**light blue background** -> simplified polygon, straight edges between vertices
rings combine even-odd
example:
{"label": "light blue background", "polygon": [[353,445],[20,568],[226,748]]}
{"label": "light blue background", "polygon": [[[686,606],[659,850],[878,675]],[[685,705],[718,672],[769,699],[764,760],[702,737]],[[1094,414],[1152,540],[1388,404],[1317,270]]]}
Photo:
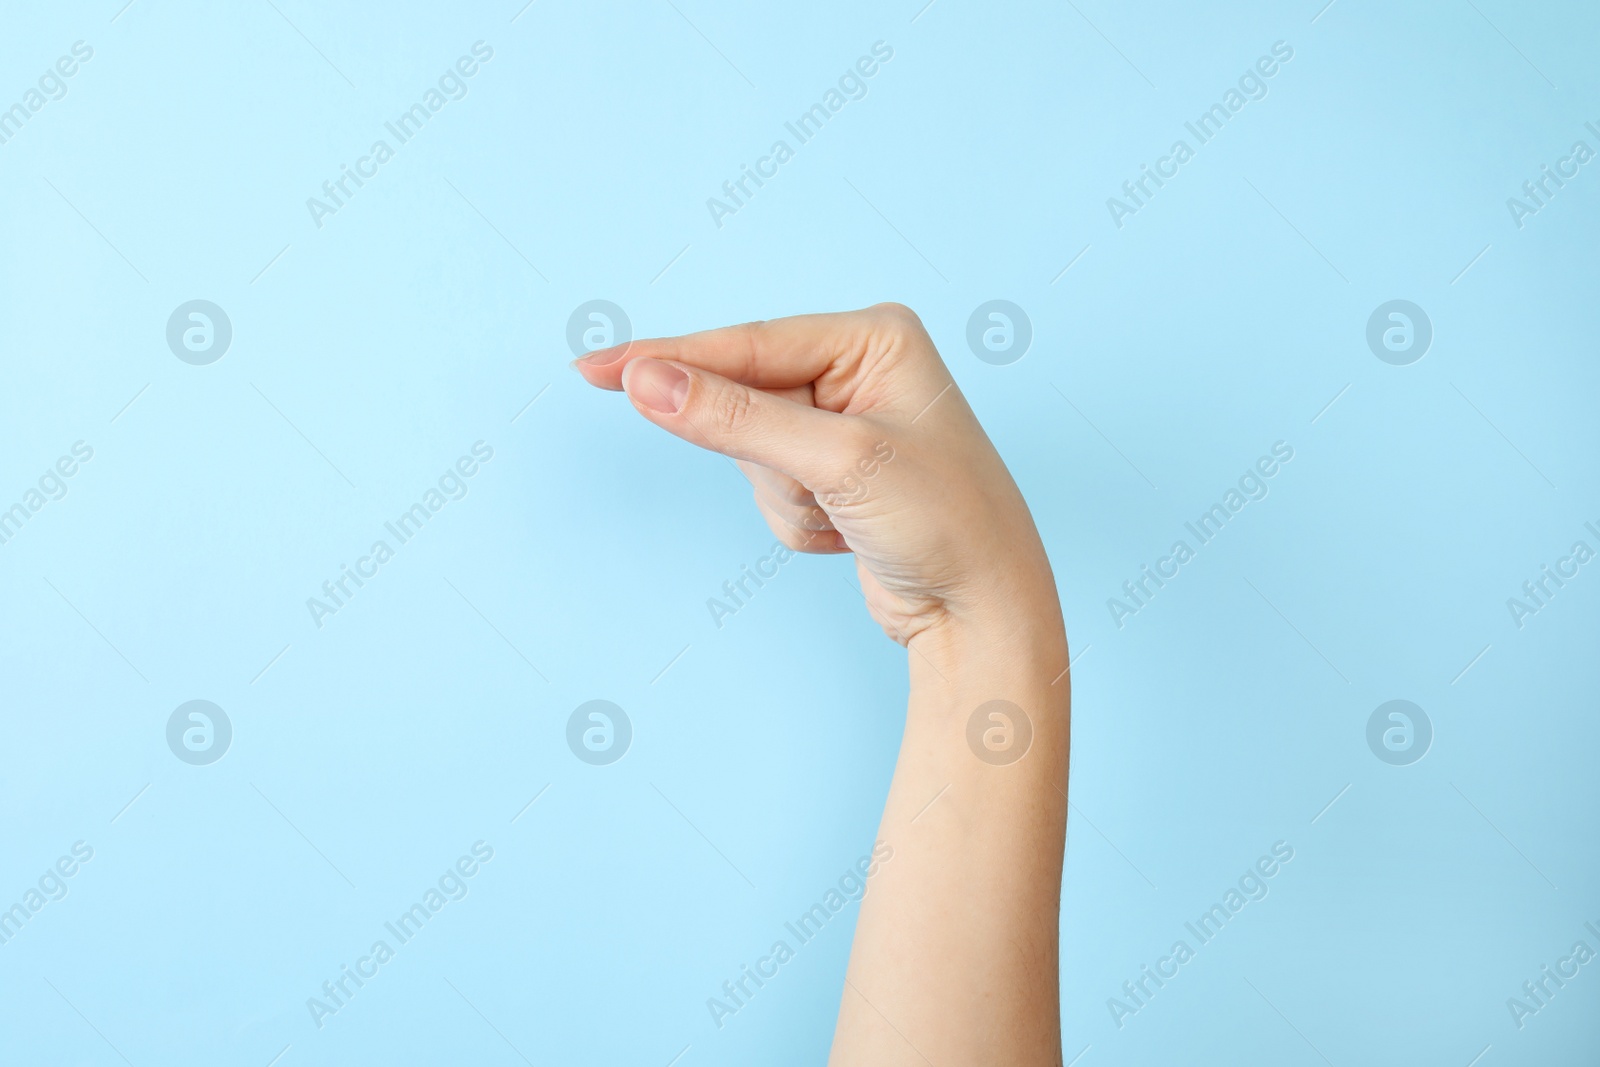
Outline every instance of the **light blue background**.
{"label": "light blue background", "polygon": [[[592,1063],[658,1065],[822,1062],[843,983],[853,906],[719,1031],[705,1005],[872,845],[903,719],[904,656],[865,616],[844,559],[798,559],[719,631],[704,603],[773,541],[730,464],[663,435],[567,370],[566,319],[586,299],[617,301],[643,336],[893,299],[916,307],[1026,494],[1053,559],[1075,654],[1073,796],[1061,931],[1064,1054],[1078,1063],[1593,1064],[1600,1055],[1600,962],[1591,963],[1519,1030],[1505,1003],[1600,923],[1596,706],[1600,565],[1590,564],[1519,630],[1505,603],[1600,521],[1595,409],[1600,163],[1592,163],[1519,230],[1505,203],[1600,121],[1593,5],[1301,3],[797,4],[763,10],[710,0],[344,6],[107,1],[0,8],[0,106],[9,106],[80,39],[95,55],[0,151],[0,508],[12,504],[78,439],[95,455],[0,551],[0,908],[81,839],[95,855],[0,952],[0,1059],[55,1064]],[[1269,487],[1121,630],[1105,604],[1280,439],[1296,451]],[[1222,934],[1119,1030],[1106,1005],[1278,840],[1296,855]],[[481,439],[495,458],[320,630],[304,603]],[[1255,100],[1119,230],[1105,204],[1279,40],[1295,52]],[[305,1005],[479,839],[495,858],[321,1030]],[[895,56],[737,215],[714,225],[705,202],[881,39]],[[320,230],[304,205],[480,39],[494,58]],[[626,708],[636,736],[621,762],[593,768],[565,747],[566,716],[597,696]],[[967,315],[993,297],[1025,307],[1036,336],[1020,363],[988,366],[965,346]],[[1365,346],[1368,314],[1395,297],[1422,305],[1436,334],[1421,362],[1391,367]],[[1366,747],[1367,716],[1394,697],[1423,706],[1436,734],[1420,763],[1390,767]],[[163,736],[172,709],[199,697],[227,709],[233,747],[210,767],[180,763]],[[168,314],[196,297],[225,308],[235,337],[219,363],[188,366],[164,342]]]}

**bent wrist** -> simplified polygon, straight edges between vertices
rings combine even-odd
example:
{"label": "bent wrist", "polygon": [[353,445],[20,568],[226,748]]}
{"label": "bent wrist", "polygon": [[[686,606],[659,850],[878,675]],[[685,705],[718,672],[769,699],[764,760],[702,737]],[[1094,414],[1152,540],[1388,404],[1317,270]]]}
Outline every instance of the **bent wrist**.
{"label": "bent wrist", "polygon": [[1046,672],[1045,682],[1053,681],[1067,665],[1067,642],[1063,618],[1050,574],[1047,570],[1041,579],[1013,586],[1011,592],[998,585],[987,589],[979,602],[957,609],[948,609],[939,622],[918,633],[911,641],[913,656],[939,672],[970,675],[999,668],[1030,677]]}

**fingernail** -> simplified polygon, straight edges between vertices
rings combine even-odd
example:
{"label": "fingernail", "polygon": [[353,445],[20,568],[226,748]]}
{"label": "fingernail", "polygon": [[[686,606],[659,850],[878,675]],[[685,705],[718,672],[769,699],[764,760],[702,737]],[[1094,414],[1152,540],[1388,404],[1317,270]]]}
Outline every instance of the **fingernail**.
{"label": "fingernail", "polygon": [[689,377],[681,368],[653,359],[639,359],[629,364],[624,373],[624,388],[631,399],[653,411],[670,414],[678,412],[684,403],[689,387]]}
{"label": "fingernail", "polygon": [[611,348],[601,350],[579,358],[575,363],[593,367],[603,366],[613,363],[622,357],[628,348],[625,344]]}

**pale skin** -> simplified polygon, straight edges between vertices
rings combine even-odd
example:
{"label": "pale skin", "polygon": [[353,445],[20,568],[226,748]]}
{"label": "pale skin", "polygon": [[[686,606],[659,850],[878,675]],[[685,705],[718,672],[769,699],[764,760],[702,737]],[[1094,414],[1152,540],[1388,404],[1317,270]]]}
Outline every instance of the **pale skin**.
{"label": "pale skin", "polygon": [[[894,854],[871,878],[860,911],[830,1057],[832,1065],[1060,1065],[1058,919],[1065,827],[1070,705],[1066,635],[1050,565],[1024,499],[916,316],[900,305],[885,304],[857,312],[793,317],[626,345],[590,354],[574,364],[591,385],[625,392],[639,414],[669,433],[735,459],[754,487],[755,503],[778,538],[796,551],[852,554],[868,610],[889,636],[909,649],[910,695],[904,737],[879,832]],[[998,699],[1018,707],[1033,733],[1024,750],[1015,716],[978,713],[985,742],[969,741],[969,722],[980,707]]]}

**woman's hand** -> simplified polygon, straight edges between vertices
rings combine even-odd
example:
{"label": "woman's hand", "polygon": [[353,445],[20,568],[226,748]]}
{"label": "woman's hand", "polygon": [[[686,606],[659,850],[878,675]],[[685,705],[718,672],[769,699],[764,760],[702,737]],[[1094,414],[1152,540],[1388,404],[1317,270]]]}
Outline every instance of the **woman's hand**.
{"label": "woman's hand", "polygon": [[576,362],[588,382],[625,391],[641,414],[678,437],[735,458],[755,486],[756,502],[778,536],[792,548],[810,552],[854,552],[869,611],[891,636],[914,650],[906,731],[878,836],[886,857],[863,898],[830,1061],[835,1067],[940,1064],[1054,1067],[1061,1062],[1057,973],[1058,908],[1064,837],[1069,704],[1065,636],[1051,572],[1029,513],[1012,479],[913,313],[886,303],[857,313],[801,316],[616,347]]}
{"label": "woman's hand", "polygon": [[1050,570],[1030,515],[1009,473],[955,384],[918,317],[902,305],[881,304],[863,311],[800,316],[725,328],[669,339],[643,340],[593,353],[574,363],[588,382],[605,389],[624,389],[639,412],[664,430],[735,459],[754,486],[756,503],[777,536],[792,549],[816,553],[854,552],[869,612],[895,640],[935,656],[956,630],[981,632],[987,640],[1004,641],[1021,625],[1036,626],[1039,608],[1061,626]]}

